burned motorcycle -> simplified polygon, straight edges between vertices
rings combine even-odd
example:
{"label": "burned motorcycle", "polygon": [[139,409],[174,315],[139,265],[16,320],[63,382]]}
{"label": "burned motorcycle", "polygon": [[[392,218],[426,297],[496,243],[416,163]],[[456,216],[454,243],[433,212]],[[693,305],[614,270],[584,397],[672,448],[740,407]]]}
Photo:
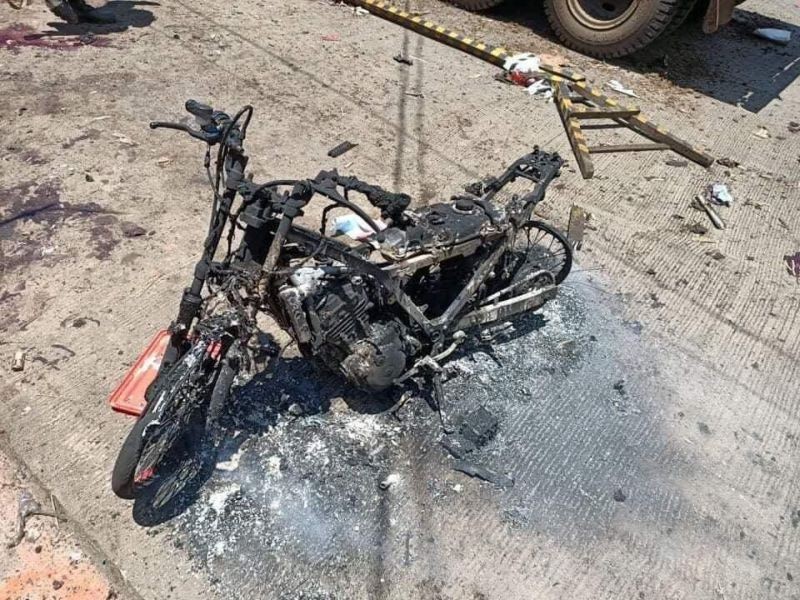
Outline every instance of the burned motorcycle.
{"label": "burned motorcycle", "polygon": [[[190,100],[185,107],[198,120],[198,128],[176,123],[151,123],[151,127],[181,130],[207,144],[205,166],[214,192],[209,231],[191,284],[184,292],[157,375],[146,391],[146,407],[125,441],[113,470],[112,487],[119,497],[134,498],[157,481],[161,496],[156,501],[167,502],[196,471],[192,446],[214,447],[223,437],[220,421],[237,377],[263,369],[271,355],[256,320],[260,313],[272,318],[289,335],[303,356],[336,373],[358,388],[380,391],[418,376],[429,378],[439,408],[442,402],[441,363],[469,333],[538,308],[553,297],[572,266],[571,247],[559,231],[531,216],[563,164],[559,156],[536,149],[512,164],[502,175],[468,186],[465,192],[446,201],[410,209],[411,198],[333,171],[322,171],[312,179],[255,182],[244,175],[248,161],[243,146],[253,111],[248,105],[233,117]],[[513,196],[502,206],[493,199],[504,187],[521,178],[534,183],[531,192]],[[299,223],[313,200],[323,200],[318,230]],[[351,236],[329,234],[333,210],[345,214],[336,224],[350,224]],[[363,198],[380,212],[380,219],[371,217]],[[216,166],[211,169],[211,150],[217,147]]]}

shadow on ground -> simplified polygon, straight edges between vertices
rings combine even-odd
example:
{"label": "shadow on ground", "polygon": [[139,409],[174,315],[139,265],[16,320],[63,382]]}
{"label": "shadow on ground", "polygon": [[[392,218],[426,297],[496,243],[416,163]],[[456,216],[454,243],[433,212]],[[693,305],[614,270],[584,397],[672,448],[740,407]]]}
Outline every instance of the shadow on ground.
{"label": "shadow on ground", "polygon": [[146,0],[112,0],[106,4],[100,7],[100,11],[115,16],[116,23],[110,24],[92,24],[86,23],[74,24],[58,21],[47,24],[53,29],[40,33],[41,37],[80,36],[92,33],[105,35],[106,34],[120,33],[126,31],[130,28],[142,28],[150,26],[156,19],[155,15],[144,7],[162,6],[157,2]]}

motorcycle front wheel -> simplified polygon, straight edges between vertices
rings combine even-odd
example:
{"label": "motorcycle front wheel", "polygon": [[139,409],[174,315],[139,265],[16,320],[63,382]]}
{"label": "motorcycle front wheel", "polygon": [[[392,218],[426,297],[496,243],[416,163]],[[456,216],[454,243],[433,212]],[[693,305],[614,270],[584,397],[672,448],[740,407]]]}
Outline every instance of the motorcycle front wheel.
{"label": "motorcycle front wheel", "polygon": [[116,495],[124,499],[137,499],[147,491],[153,509],[159,509],[173,500],[204,469],[203,453],[213,449],[221,438],[219,421],[236,374],[236,369],[226,357],[214,356],[214,345],[198,341],[169,371],[158,385],[144,413],[131,430],[122,446],[112,473],[112,488]]}

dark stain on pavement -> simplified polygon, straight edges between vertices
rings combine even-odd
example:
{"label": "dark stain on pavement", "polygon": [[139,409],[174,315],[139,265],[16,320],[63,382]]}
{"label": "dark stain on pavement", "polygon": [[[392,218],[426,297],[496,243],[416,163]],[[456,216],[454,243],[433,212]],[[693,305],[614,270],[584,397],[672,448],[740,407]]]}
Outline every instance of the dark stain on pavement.
{"label": "dark stain on pavement", "polygon": [[120,220],[115,213],[94,202],[75,203],[62,200],[61,184],[58,179],[42,182],[26,181],[10,187],[0,188],[0,273],[6,274],[23,266],[38,263],[52,264],[71,256],[71,252],[58,252],[57,237],[60,229],[66,225],[72,230],[84,231],[88,237],[88,256],[101,260],[107,259],[123,238],[144,230],[134,223]]}
{"label": "dark stain on pavement", "polygon": [[23,47],[31,47],[59,51],[73,51],[86,46],[107,47],[111,44],[108,38],[94,35],[84,35],[57,39],[53,39],[37,32],[32,27],[22,24],[14,24],[0,30],[0,48],[16,53]]}

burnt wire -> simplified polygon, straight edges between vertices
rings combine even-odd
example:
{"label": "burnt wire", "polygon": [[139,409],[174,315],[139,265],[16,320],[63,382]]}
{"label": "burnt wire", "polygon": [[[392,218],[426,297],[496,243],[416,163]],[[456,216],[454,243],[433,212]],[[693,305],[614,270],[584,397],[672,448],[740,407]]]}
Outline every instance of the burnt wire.
{"label": "burnt wire", "polygon": [[240,110],[227,124],[220,139],[216,162],[215,176],[213,178],[211,174],[209,155],[210,153],[210,145],[207,150],[206,161],[206,170],[214,195],[212,207],[212,215],[209,226],[209,233],[219,224],[219,207],[221,195],[221,189],[225,183],[224,168],[230,150],[227,143],[233,129],[244,116],[245,120],[241,130],[241,139],[244,141],[247,129],[251,121],[254,111],[253,106],[247,105]]}

